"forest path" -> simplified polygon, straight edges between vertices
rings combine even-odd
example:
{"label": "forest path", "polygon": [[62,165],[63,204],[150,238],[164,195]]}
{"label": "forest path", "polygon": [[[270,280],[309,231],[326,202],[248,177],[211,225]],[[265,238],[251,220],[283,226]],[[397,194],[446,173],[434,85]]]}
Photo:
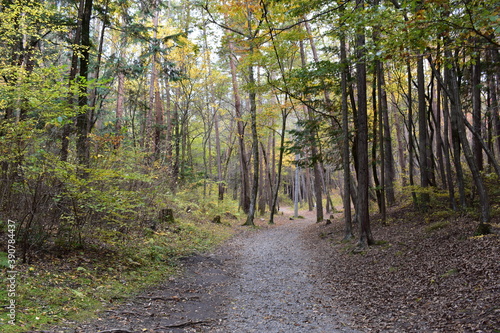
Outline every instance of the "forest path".
{"label": "forest path", "polygon": [[308,237],[307,229],[315,223],[315,214],[311,212],[301,212],[305,218],[289,220],[294,213],[287,209],[276,220],[277,226],[267,228],[235,241],[238,266],[236,279],[229,287],[230,303],[226,313],[227,318],[215,332],[354,332],[343,325],[340,317],[333,312],[334,306],[317,285],[322,281],[316,272],[315,266],[320,264],[314,258],[312,246],[315,244]]}
{"label": "forest path", "polygon": [[337,313],[335,304],[322,293],[322,278],[316,275],[316,267],[321,264],[314,259],[314,242],[306,230],[315,224],[314,213],[302,212],[304,219],[291,220],[292,211],[285,209],[284,214],[276,216],[276,226],[268,226],[266,221],[258,219],[259,230],[242,228],[242,232],[212,253],[183,259],[184,273],[130,300],[126,304],[108,310],[97,320],[80,325],[76,328],[59,330],[61,332],[195,332],[230,333],[259,332],[265,333],[322,332],[354,332],[343,324],[342,317]]}

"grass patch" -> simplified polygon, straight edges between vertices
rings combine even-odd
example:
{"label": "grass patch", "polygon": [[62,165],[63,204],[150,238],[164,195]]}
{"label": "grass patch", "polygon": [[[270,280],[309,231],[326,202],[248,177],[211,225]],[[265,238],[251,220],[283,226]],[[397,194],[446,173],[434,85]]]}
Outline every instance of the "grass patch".
{"label": "grass patch", "polygon": [[451,223],[448,221],[439,221],[437,222],[431,223],[430,225],[425,228],[426,233],[427,232],[430,232],[442,229],[448,226]]}
{"label": "grass patch", "polygon": [[456,268],[452,268],[454,269],[451,269],[446,272],[439,277],[444,278],[445,278],[458,274],[458,270]]}
{"label": "grass patch", "polygon": [[[231,236],[233,229],[227,226],[204,222],[193,223],[189,222],[179,222],[175,231],[164,230],[152,233],[146,233],[141,237],[130,240],[117,247],[112,251],[87,249],[58,257],[54,254],[49,255],[35,265],[17,265],[16,296],[16,325],[9,325],[6,312],[0,316],[0,332],[15,333],[41,329],[61,324],[63,320],[78,321],[94,317],[111,303],[118,303],[140,292],[146,288],[165,280],[178,272],[176,265],[178,259],[198,252],[204,252]],[[4,288],[0,288],[0,299],[8,301],[8,295]],[[7,268],[2,268],[2,274],[7,275]]]}

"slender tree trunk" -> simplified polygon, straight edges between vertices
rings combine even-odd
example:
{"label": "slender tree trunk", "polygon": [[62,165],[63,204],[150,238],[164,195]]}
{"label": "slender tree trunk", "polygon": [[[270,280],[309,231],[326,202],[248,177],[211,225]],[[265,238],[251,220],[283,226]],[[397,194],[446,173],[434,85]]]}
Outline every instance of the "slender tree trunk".
{"label": "slender tree trunk", "polygon": [[393,110],[392,112],[393,116],[393,120],[396,130],[396,136],[398,147],[397,145],[399,163],[400,167],[400,172],[402,180],[402,185],[403,187],[407,186],[408,182],[408,178],[406,174],[407,170],[406,158],[405,151],[407,150],[405,146],[404,135],[403,130],[400,124],[404,122],[404,118],[400,115],[399,115]]}
{"label": "slender tree trunk", "polygon": [[[371,161],[372,173],[377,203],[378,205],[379,211],[383,216],[385,213],[385,204],[383,198],[381,186],[382,186],[378,176],[377,164],[377,160],[378,126],[379,122],[378,120],[379,116],[377,98],[377,88],[376,90],[377,82],[376,77],[378,76],[374,74],[374,78],[372,82],[372,98],[373,114],[372,133],[373,141],[371,149]],[[380,162],[383,163],[383,159],[381,157]]]}
{"label": "slender tree trunk", "polygon": [[88,139],[89,129],[89,116],[90,112],[88,108],[87,82],[89,73],[90,49],[91,45],[90,40],[90,25],[93,0],[85,0],[85,5],[81,22],[82,26],[81,33],[81,46],[82,46],[80,62],[80,77],[83,82],[81,82],[81,94],[78,105],[83,110],[76,116],[77,139],[77,157],[79,164],[86,167],[90,162],[90,147]]}
{"label": "slender tree trunk", "polygon": [[[125,86],[125,74],[123,70],[119,69],[118,74],[118,82],[117,95],[116,114],[116,118],[115,129],[118,135],[120,135],[122,127],[123,118],[124,112],[124,108]],[[116,149],[120,145],[118,142]]]}
{"label": "slender tree trunk", "polygon": [[[295,168],[294,179],[294,189],[293,193],[294,211],[294,217],[297,218],[298,216],[299,201],[300,185],[300,170],[298,165],[297,164]],[[296,157],[296,160],[298,160],[298,157]]]}
{"label": "slender tree trunk", "polygon": [[[163,107],[159,89],[158,56],[157,51],[154,51],[152,55],[151,61],[150,100],[149,107],[146,118],[146,136],[145,141],[147,150],[151,150],[154,159],[157,159],[161,150],[161,139],[163,124]],[[157,32],[159,25],[159,4],[155,0],[155,13],[153,19],[153,36],[155,47],[159,47],[157,39]],[[152,149],[149,148],[151,143]]]}
{"label": "slender tree trunk", "polygon": [[[174,181],[179,178],[181,170],[181,140],[180,127],[181,125],[179,111],[179,107],[178,103],[174,102],[172,110],[172,127],[173,141],[174,145],[173,149],[175,152],[175,157],[173,158],[173,162],[172,177]],[[175,95],[179,96],[179,91],[177,88],[175,91]],[[174,184],[173,188],[177,187]]]}
{"label": "slender tree trunk", "polygon": [[[455,197],[455,187],[453,182],[451,162],[450,152],[449,133],[450,133],[449,126],[450,122],[449,109],[448,98],[443,98],[444,132],[443,149],[445,160],[448,187],[450,206],[455,212],[457,209],[457,205]],[[441,87],[441,84],[438,86]]]}
{"label": "slender tree trunk", "polygon": [[[491,129],[492,144],[493,148],[491,149],[495,154],[498,160],[500,157],[500,120],[499,113],[498,88],[498,82],[495,73],[490,73],[492,74],[488,74],[488,87],[490,95],[491,104],[490,105],[491,125]],[[496,62],[495,58],[499,58],[500,61],[500,57],[496,57],[496,50],[492,48],[489,52],[491,61]]]}
{"label": "slender tree trunk", "polygon": [[[457,183],[458,188],[459,192],[459,199],[460,205],[464,210],[467,206],[465,194],[464,176],[461,161],[461,152],[460,141],[458,133],[458,122],[457,113],[451,110],[449,116],[451,128],[451,137],[452,143],[454,164],[456,173]],[[451,71],[448,67],[444,67],[444,81],[448,90],[451,87],[453,87]],[[445,51],[445,58],[451,59],[451,51]],[[450,96],[451,92],[449,92],[448,100],[452,101]],[[446,112],[448,108],[447,106]],[[453,108],[453,102],[452,105]]]}
{"label": "slender tree trunk", "polygon": [[383,182],[384,186],[384,192],[387,200],[387,204],[390,206],[394,205],[396,200],[395,197],[394,185],[395,179],[395,163],[392,144],[392,137],[389,122],[389,112],[387,98],[387,93],[385,88],[384,67],[383,63],[379,61],[378,63],[380,68],[377,72],[378,74],[379,91],[380,113],[383,126],[383,130],[381,134],[384,143],[383,146],[384,150],[383,154],[384,158],[384,178]]}
{"label": "slender tree trunk", "polygon": [[[414,187],[414,174],[415,170],[414,163],[414,156],[415,152],[414,143],[414,135],[413,112],[412,75],[410,59],[408,59],[407,62],[408,91],[408,144],[409,158],[408,156],[409,164],[409,183],[412,188]],[[419,205],[415,191],[411,192],[414,205],[415,206]]]}
{"label": "slender tree trunk", "polygon": [[418,107],[419,147],[420,175],[420,186],[424,189],[420,196],[420,200],[419,204],[421,209],[426,210],[428,206],[430,199],[429,193],[425,190],[429,187],[430,183],[429,175],[430,165],[428,158],[428,151],[430,148],[428,134],[427,115],[427,111],[425,97],[425,80],[423,59],[423,55],[417,55],[417,76],[418,98]]}
{"label": "slender tree trunk", "polygon": [[214,109],[214,125],[215,133],[216,155],[217,162],[218,192],[218,199],[223,202],[224,198],[225,186],[223,177],[222,166],[221,146],[220,143],[219,122],[219,118],[218,111]]}
{"label": "slender tree trunk", "polygon": [[274,215],[277,211],[278,197],[281,182],[283,162],[285,146],[285,142],[286,124],[288,115],[288,111],[282,106],[281,112],[282,116],[281,129],[280,139],[279,154],[278,161],[277,174],[275,182],[275,188],[273,194],[273,201],[270,214],[269,224],[274,224]]}
{"label": "slender tree trunk", "polygon": [[381,164],[380,168],[381,184],[381,203],[382,211],[381,209],[382,220],[385,224],[387,219],[386,206],[386,197],[387,193],[386,190],[387,186],[386,181],[386,168],[385,145],[385,139],[383,121],[383,112],[384,114],[383,108],[388,105],[382,101],[383,91],[385,97],[385,92],[383,88],[381,80],[383,76],[381,62],[376,60],[377,87],[379,118],[378,127],[379,125],[380,149],[380,156]]}
{"label": "slender tree trunk", "polygon": [[448,90],[450,93],[451,106],[451,111],[457,119],[458,134],[461,146],[462,146],[466,160],[470,170],[480,198],[481,212],[481,224],[489,222],[490,218],[490,207],[489,198],[486,187],[484,185],[480,172],[466,136],[464,121],[464,117],[461,109],[460,100],[460,92],[458,84],[458,80],[456,74],[456,69],[452,68],[450,71],[450,77]]}
{"label": "slender tree trunk", "polygon": [[[322,180],[319,160],[320,158],[318,152],[317,141],[316,121],[315,116],[311,108],[304,106],[308,119],[311,125],[310,126],[311,129],[309,134],[310,138],[310,144],[313,163],[314,179],[314,189],[316,200],[316,222],[322,222],[324,218],[323,214],[322,191]],[[302,41],[300,41],[300,50],[302,66],[304,68],[306,67],[306,63],[304,46]]]}
{"label": "slender tree trunk", "polygon": [[[254,226],[254,219],[257,201],[257,197],[259,186],[259,140],[257,130],[257,111],[256,100],[255,85],[254,68],[251,64],[248,69],[249,71],[249,82],[250,86],[249,95],[251,125],[252,140],[253,159],[253,180],[250,199],[250,205],[249,210],[246,221],[244,225]],[[250,54],[251,55],[254,53],[251,47]]]}
{"label": "slender tree trunk", "polygon": [[265,166],[264,164],[267,158],[266,157],[266,153],[263,145],[262,144],[260,145],[261,149],[261,153],[262,157],[259,162],[259,185],[260,183],[258,194],[259,192],[258,199],[258,207],[259,215],[263,216],[265,214],[266,208],[266,198],[267,192],[266,194],[267,186],[266,177]]}
{"label": "slender tree trunk", "polygon": [[[100,69],[102,61],[103,49],[105,33],[107,25],[105,20],[102,20],[102,24],[99,36],[99,44],[97,52],[97,56],[94,73],[94,79],[97,83],[100,77]],[[88,131],[91,132],[98,118],[96,114],[97,113],[96,108],[97,101],[98,97],[98,91],[96,86],[90,93],[90,109],[89,126]],[[109,0],[106,0],[104,4],[104,10],[105,14],[108,14],[108,10]]]}
{"label": "slender tree trunk", "polygon": [[434,117],[434,122],[436,143],[436,155],[439,172],[441,176],[442,183],[445,188],[449,189],[448,179],[446,175],[445,167],[445,163],[443,155],[443,142],[441,132],[442,117],[441,102],[441,89],[440,85],[439,80],[437,80],[435,92],[436,96],[433,109]]}
{"label": "slender tree trunk", "polygon": [[232,42],[229,42],[230,55],[229,58],[230,67],[232,79],[235,114],[237,121],[237,127],[239,147],[241,183],[241,194],[240,203],[244,212],[248,214],[250,207],[249,185],[248,164],[246,157],[246,153],[244,137],[245,137],[244,124],[242,118],[241,105],[241,101],[239,93],[239,89],[236,72],[236,65],[233,57],[234,49]]}
{"label": "slender tree trunk", "polygon": [[[78,72],[78,62],[80,53],[82,28],[83,17],[85,13],[85,0],[80,0],[78,8],[78,17],[77,24],[73,41],[73,50],[69,75],[69,84],[71,87],[74,83],[75,79]],[[71,131],[71,124],[64,124],[62,131],[61,142],[60,159],[67,162],[70,139]],[[68,99],[68,103],[71,105],[76,105],[74,93],[70,92]],[[6,118],[10,117],[9,116],[10,112],[6,112]]]}
{"label": "slender tree trunk", "polygon": [[[366,70],[365,55],[365,36],[363,32],[358,32],[356,38],[356,69],[358,121],[357,145],[358,181],[358,209],[357,214],[360,224],[360,235],[359,244],[361,248],[365,247],[374,243],[371,231],[369,211],[369,200],[368,193],[369,189],[368,152],[368,127],[367,104]],[[356,0],[356,5],[358,9],[364,6],[364,0]]]}
{"label": "slender tree trunk", "polygon": [[473,126],[474,130],[478,135],[474,135],[472,139],[472,148],[473,154],[478,168],[481,172],[483,169],[483,156],[481,144],[482,127],[481,104],[481,64],[480,51],[476,51],[477,55],[475,57],[475,63],[471,65],[472,69],[472,83],[471,81],[472,89],[472,108]]}
{"label": "slender tree trunk", "polygon": [[349,123],[348,107],[347,76],[347,71],[349,70],[347,61],[345,37],[342,33],[340,40],[341,49],[340,47],[342,70],[341,75],[342,123],[343,140],[342,145],[342,163],[343,167],[344,189],[343,201],[344,215],[344,221],[345,225],[344,238],[345,240],[353,238],[352,218],[351,213],[351,174],[350,170]]}

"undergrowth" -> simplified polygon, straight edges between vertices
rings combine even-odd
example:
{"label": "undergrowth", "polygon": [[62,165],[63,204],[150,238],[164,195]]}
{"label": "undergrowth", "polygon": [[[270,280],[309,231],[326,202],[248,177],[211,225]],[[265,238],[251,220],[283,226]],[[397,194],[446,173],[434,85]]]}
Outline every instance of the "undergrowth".
{"label": "undergrowth", "polygon": [[[194,200],[189,212],[179,208],[175,213],[176,217],[174,224],[160,225],[154,230],[147,226],[139,226],[127,232],[126,236],[120,239],[101,237],[100,242],[86,242],[84,247],[62,248],[56,246],[39,254],[31,264],[20,264],[16,265],[16,294],[14,298],[10,297],[4,287],[0,291],[0,298],[5,305],[11,299],[15,299],[16,309],[15,325],[11,325],[6,313],[2,314],[0,320],[0,331],[8,333],[31,331],[75,321],[84,320],[97,316],[106,306],[123,301],[148,287],[156,284],[179,272],[177,265],[178,259],[199,252],[206,251],[228,238],[232,233],[231,224],[238,223],[233,213],[226,219],[224,213],[236,211],[236,203],[229,201],[220,204],[215,200],[204,199],[194,205]],[[0,268],[4,277],[9,273],[5,252],[0,252]],[[223,224],[214,224],[209,217],[215,214],[222,215]],[[189,194],[181,193],[176,200],[186,199]]]}

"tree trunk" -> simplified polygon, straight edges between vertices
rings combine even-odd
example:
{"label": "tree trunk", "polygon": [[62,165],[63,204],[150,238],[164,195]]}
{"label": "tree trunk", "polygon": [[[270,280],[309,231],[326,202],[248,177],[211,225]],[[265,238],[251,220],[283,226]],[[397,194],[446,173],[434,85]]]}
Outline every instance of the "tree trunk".
{"label": "tree trunk", "polygon": [[[248,68],[249,72],[248,76],[250,85],[249,92],[250,113],[251,123],[252,144],[253,154],[253,173],[253,180],[250,199],[250,205],[246,221],[243,225],[247,225],[254,226],[254,219],[257,201],[257,197],[259,186],[259,140],[257,130],[257,115],[256,96],[255,87],[254,66],[250,65]],[[250,55],[253,55],[253,50],[251,46]]]}
{"label": "tree trunk", "polygon": [[[74,49],[72,54],[70,70],[68,80],[69,80],[69,84],[71,87],[74,83],[78,70],[79,50],[81,45],[81,41],[82,27],[83,17],[85,13],[85,0],[80,0],[78,8],[78,15],[77,24],[73,41],[73,45]],[[67,162],[70,139],[71,129],[71,124],[65,124],[62,129],[61,142],[60,159]],[[69,105],[74,105],[76,104],[74,95],[71,91],[68,97],[68,101]],[[6,119],[10,116],[10,112],[6,112]]]}
{"label": "tree trunk", "polygon": [[[287,110],[282,106],[281,109],[282,118],[280,139],[279,154],[278,161],[277,174],[275,182],[275,188],[273,194],[273,201],[271,209],[270,216],[269,224],[274,224],[274,215],[277,211],[278,196],[281,182],[283,162],[285,146],[285,138],[287,118],[289,114]],[[273,154],[273,162],[274,160],[274,152]]]}
{"label": "tree trunk", "polygon": [[81,48],[80,66],[81,92],[78,105],[81,109],[76,118],[77,138],[77,157],[79,164],[85,167],[89,166],[90,158],[90,147],[88,139],[89,129],[89,116],[90,112],[88,108],[87,82],[89,72],[90,50],[91,45],[90,40],[90,25],[93,0],[85,0],[85,4],[81,24]]}
{"label": "tree trunk", "polygon": [[[124,108],[125,86],[125,74],[123,70],[119,69],[118,74],[117,100],[116,109],[116,118],[115,129],[117,134],[120,135],[122,128],[122,124],[124,112]],[[116,146],[117,149],[119,145],[119,141]]]}
{"label": "tree trunk", "polygon": [[244,137],[245,136],[244,123],[242,119],[241,105],[241,101],[240,97],[236,71],[236,65],[234,59],[234,47],[231,41],[229,43],[229,51],[230,49],[229,61],[232,79],[235,114],[237,121],[237,127],[239,147],[240,164],[241,186],[241,191],[240,204],[244,212],[248,214],[250,207],[249,185],[248,164],[246,157],[246,153]]}
{"label": "tree trunk", "polygon": [[425,80],[423,59],[423,55],[417,55],[417,76],[418,98],[418,111],[419,143],[420,178],[420,186],[424,189],[420,196],[420,200],[419,205],[421,209],[426,210],[429,204],[430,196],[427,190],[430,184],[429,174],[430,166],[428,158],[429,154],[428,151],[430,148],[428,134],[427,115],[427,111],[425,97]]}
{"label": "tree trunk", "polygon": [[223,177],[222,166],[222,161],[220,141],[219,124],[219,118],[218,111],[214,108],[214,123],[216,147],[216,152],[218,183],[218,200],[223,202],[224,198],[225,186]]}
{"label": "tree trunk", "polygon": [[344,237],[345,240],[353,238],[352,218],[351,213],[351,174],[350,170],[349,123],[348,106],[347,102],[348,97],[347,86],[347,71],[349,70],[347,61],[345,37],[342,33],[340,40],[341,49],[340,47],[342,69],[341,74],[342,123],[343,142],[342,143],[342,163],[343,167],[344,189],[343,201],[344,215],[344,222],[345,226]]}
{"label": "tree trunk", "polygon": [[[366,70],[365,55],[365,36],[363,32],[358,32],[356,38],[356,71],[357,93],[358,125],[357,141],[358,185],[358,208],[357,215],[360,222],[360,235],[359,244],[361,248],[365,247],[374,243],[371,231],[370,223],[368,189],[369,191],[368,150],[368,127],[367,104]],[[364,0],[356,0],[356,5],[358,8],[364,6]]]}
{"label": "tree trunk", "polygon": [[490,206],[488,193],[481,177],[480,171],[473,154],[466,136],[464,121],[464,116],[461,109],[458,81],[455,68],[450,69],[448,92],[450,93],[451,108],[452,116],[454,113],[457,120],[457,130],[461,146],[462,146],[464,154],[480,198],[481,214],[481,224],[489,222],[490,218]]}
{"label": "tree trunk", "polygon": [[445,163],[443,155],[444,150],[443,145],[441,126],[442,122],[441,95],[441,89],[440,85],[439,80],[437,80],[435,92],[435,101],[433,107],[434,120],[435,134],[436,155],[439,172],[441,176],[442,183],[444,188],[449,189],[448,179],[446,174],[445,167]]}
{"label": "tree trunk", "polygon": [[[493,143],[494,149],[491,149],[497,152],[496,153],[497,158],[500,158],[500,114],[498,96],[499,90],[498,85],[500,81],[500,74],[497,68],[497,73],[491,73],[489,76],[489,86],[491,97],[491,111],[490,111],[492,119],[492,137],[494,137]],[[492,63],[500,64],[500,55],[496,49],[492,48],[490,51]]]}
{"label": "tree trunk", "polygon": [[[455,196],[455,188],[453,182],[451,163],[450,150],[450,145],[449,141],[450,133],[449,126],[450,122],[449,109],[448,98],[444,97],[443,99],[443,116],[444,120],[443,139],[442,143],[444,156],[444,163],[446,167],[446,173],[450,203],[450,207],[455,211],[457,210],[457,206]],[[438,78],[438,91],[441,91],[443,82]],[[438,96],[442,96],[439,93]]]}
{"label": "tree trunk", "polygon": [[[323,214],[322,191],[322,180],[319,160],[320,158],[318,152],[317,141],[316,121],[315,116],[311,108],[304,105],[304,109],[306,112],[311,129],[309,134],[309,142],[311,150],[311,157],[313,162],[314,178],[314,189],[316,201],[316,222],[322,222],[324,218]],[[305,68],[306,67],[306,63],[304,46],[302,41],[300,41],[300,50],[302,67]]]}
{"label": "tree trunk", "polygon": [[[408,147],[409,173],[409,184],[413,189],[414,185],[414,171],[415,173],[414,160],[415,149],[414,142],[414,134],[413,113],[412,74],[410,60],[409,57],[407,61],[408,93]],[[417,206],[418,200],[415,191],[412,189],[411,193],[414,205]]]}
{"label": "tree trunk", "polygon": [[384,192],[387,200],[387,204],[390,206],[394,205],[396,200],[395,197],[394,185],[395,179],[395,163],[392,144],[392,137],[389,122],[387,95],[385,87],[384,66],[382,62],[378,62],[380,67],[377,72],[379,77],[378,79],[379,87],[380,116],[383,123],[383,131],[381,131],[381,136],[383,137],[384,159]]}
{"label": "tree trunk", "polygon": [[[459,198],[460,206],[464,209],[467,207],[465,193],[464,176],[461,161],[461,152],[460,141],[458,133],[458,122],[457,113],[451,110],[449,116],[451,128],[451,137],[452,143],[454,164],[456,173],[457,184],[459,192]],[[445,67],[444,70],[444,83],[448,90],[453,87],[451,71],[449,68]],[[445,51],[445,58],[451,58],[451,52]],[[451,92],[449,90],[447,98],[450,102],[452,100],[450,96]],[[448,112],[448,107],[444,110]]]}
{"label": "tree trunk", "polygon": [[[371,159],[372,175],[375,186],[374,188],[379,211],[383,216],[385,213],[385,204],[383,199],[382,190],[382,186],[378,176],[377,163],[377,148],[378,120],[379,117],[378,112],[378,107],[376,94],[377,90],[376,88],[377,84],[376,76],[374,73],[374,78],[372,82],[372,100],[373,112],[372,135],[373,141],[371,149]],[[380,162],[383,163],[383,159],[381,157]]]}
{"label": "tree trunk", "polygon": [[475,57],[475,62],[472,66],[471,64],[472,70],[471,69],[472,75],[471,81],[472,89],[472,111],[473,125],[474,131],[478,134],[473,136],[472,141],[472,149],[475,161],[478,168],[481,172],[483,169],[483,156],[481,144],[482,123],[481,110],[481,66],[480,51],[476,50],[477,54]]}

